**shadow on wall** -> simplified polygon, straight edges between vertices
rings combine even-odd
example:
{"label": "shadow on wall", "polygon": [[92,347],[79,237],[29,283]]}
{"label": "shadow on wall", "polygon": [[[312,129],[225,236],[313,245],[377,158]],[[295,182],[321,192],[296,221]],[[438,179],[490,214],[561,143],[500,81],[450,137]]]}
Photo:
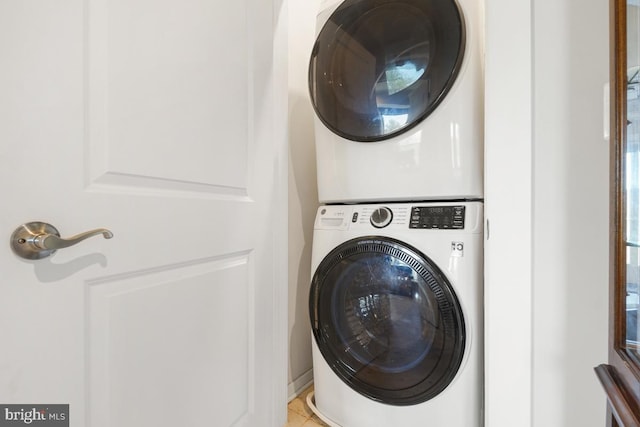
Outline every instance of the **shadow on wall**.
{"label": "shadow on wall", "polygon": [[311,273],[311,260],[313,229],[313,224],[318,204],[316,163],[313,125],[314,113],[308,96],[290,91],[289,98],[289,311],[289,330],[290,334],[289,349],[289,382],[300,388],[306,384],[298,384],[295,380],[304,380],[303,375],[311,370],[311,336],[308,309],[308,296]]}

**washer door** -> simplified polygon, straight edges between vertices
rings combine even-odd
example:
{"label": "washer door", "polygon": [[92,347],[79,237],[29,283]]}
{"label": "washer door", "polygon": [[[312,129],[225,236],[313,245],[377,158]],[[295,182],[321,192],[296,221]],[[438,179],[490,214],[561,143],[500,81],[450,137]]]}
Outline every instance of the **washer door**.
{"label": "washer door", "polygon": [[339,377],[354,390],[367,397],[380,402],[395,405],[411,405],[427,401],[442,392],[454,378],[462,362],[465,345],[465,327],[462,311],[452,287],[440,269],[427,257],[414,248],[394,239],[375,236],[351,240],[337,247],[321,262],[313,278],[310,294],[310,315],[314,337],[324,358]]}
{"label": "washer door", "polygon": [[345,0],[334,12],[321,30],[312,51],[309,72],[310,95],[318,117],[333,132],[347,139],[364,142],[384,140],[406,131],[424,119],[437,107],[453,84],[461,65],[465,42],[464,20],[456,0]]}

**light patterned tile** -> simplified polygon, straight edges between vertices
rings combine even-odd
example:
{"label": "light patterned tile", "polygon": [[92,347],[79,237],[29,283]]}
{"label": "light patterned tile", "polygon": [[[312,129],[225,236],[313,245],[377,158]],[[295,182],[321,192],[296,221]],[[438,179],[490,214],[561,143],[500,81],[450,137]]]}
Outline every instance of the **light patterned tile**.
{"label": "light patterned tile", "polygon": [[304,423],[302,427],[325,427],[328,425],[320,421],[320,423],[317,422],[313,419],[309,419]]}
{"label": "light patterned tile", "polygon": [[288,424],[284,427],[328,427],[328,425],[315,415],[306,402],[307,395],[313,391],[313,386],[312,386],[305,390],[296,398],[291,401],[288,405]]}
{"label": "light patterned tile", "polygon": [[288,409],[293,411],[308,418],[314,414],[307,404],[305,400],[299,397],[289,403]]}
{"label": "light patterned tile", "polygon": [[328,427],[328,425],[321,420],[318,416],[314,414],[310,419],[312,421],[316,423],[317,425],[325,427],[326,426]]}
{"label": "light patterned tile", "polygon": [[287,423],[285,427],[302,427],[308,421],[308,417],[303,416],[297,413],[290,410],[288,412],[288,419]]}

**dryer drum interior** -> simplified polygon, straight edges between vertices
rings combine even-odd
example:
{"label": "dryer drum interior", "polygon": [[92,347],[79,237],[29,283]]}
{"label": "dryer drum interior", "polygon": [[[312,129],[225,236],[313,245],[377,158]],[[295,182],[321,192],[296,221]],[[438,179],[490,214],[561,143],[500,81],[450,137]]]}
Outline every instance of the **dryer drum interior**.
{"label": "dryer drum interior", "polygon": [[347,139],[364,142],[371,142],[387,139],[406,131],[424,119],[438,106],[454,83],[462,62],[465,45],[465,28],[461,9],[455,0],[345,0],[333,13],[320,31],[312,51],[309,70],[310,95],[318,117],[333,132]]}
{"label": "dryer drum interior", "polygon": [[427,401],[442,392],[453,380],[462,362],[465,346],[465,327],[462,310],[452,287],[443,273],[430,259],[411,246],[392,238],[373,236],[350,240],[337,247],[324,258],[313,277],[310,295],[310,314],[313,333],[322,355],[337,376],[354,390],[373,400],[394,405],[411,405]]}

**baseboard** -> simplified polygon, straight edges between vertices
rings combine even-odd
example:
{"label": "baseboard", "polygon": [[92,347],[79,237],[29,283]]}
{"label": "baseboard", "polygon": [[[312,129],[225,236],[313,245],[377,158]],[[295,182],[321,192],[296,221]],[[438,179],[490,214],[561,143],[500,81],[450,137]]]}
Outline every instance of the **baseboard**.
{"label": "baseboard", "polygon": [[310,369],[298,377],[288,384],[288,400],[290,401],[294,399],[298,396],[313,383],[313,371],[314,370]]}

